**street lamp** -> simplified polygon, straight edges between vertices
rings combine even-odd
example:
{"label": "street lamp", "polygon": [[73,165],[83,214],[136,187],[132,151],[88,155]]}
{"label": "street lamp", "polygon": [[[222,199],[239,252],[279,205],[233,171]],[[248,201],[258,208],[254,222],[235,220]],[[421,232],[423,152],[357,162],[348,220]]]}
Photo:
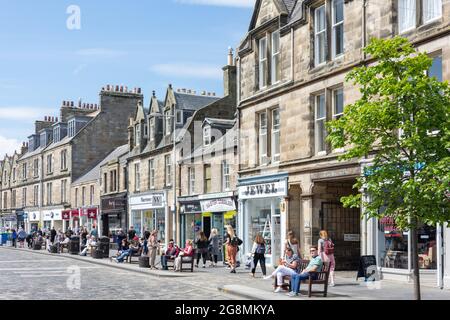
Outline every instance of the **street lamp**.
{"label": "street lamp", "polygon": [[173,208],[173,212],[172,239],[176,240],[176,223],[175,225],[176,217],[177,200],[176,189],[176,115],[175,108],[173,108],[173,115],[167,115],[159,113],[151,113],[150,116],[153,117],[162,117],[172,119],[173,125],[173,186],[172,184],[173,190],[173,202],[174,200]]}

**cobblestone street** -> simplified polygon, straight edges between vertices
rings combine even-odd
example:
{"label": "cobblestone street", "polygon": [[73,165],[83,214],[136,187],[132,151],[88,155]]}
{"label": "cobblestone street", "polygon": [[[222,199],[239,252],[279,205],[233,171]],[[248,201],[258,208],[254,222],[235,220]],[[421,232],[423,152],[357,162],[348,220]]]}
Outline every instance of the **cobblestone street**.
{"label": "cobblestone street", "polygon": [[[0,300],[36,299],[43,300],[69,300],[122,299],[131,300],[135,299],[142,300],[158,299],[209,300],[229,300],[233,298],[228,295],[220,292],[216,289],[205,287],[203,283],[184,282],[174,278],[159,278],[118,269],[96,265],[91,263],[78,261],[61,257],[46,256],[29,252],[0,249]],[[76,281],[71,281],[76,276],[70,271],[80,269],[80,289],[76,288]]]}

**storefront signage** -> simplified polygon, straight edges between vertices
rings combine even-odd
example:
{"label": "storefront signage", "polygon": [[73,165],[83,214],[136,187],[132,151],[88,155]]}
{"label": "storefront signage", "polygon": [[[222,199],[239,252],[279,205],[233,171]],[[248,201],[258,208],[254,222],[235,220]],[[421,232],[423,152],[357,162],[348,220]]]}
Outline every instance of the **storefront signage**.
{"label": "storefront signage", "polygon": [[124,198],[112,198],[108,199],[102,199],[101,203],[102,207],[102,211],[115,210],[126,210],[126,205],[127,205],[126,201],[128,201]]}
{"label": "storefront signage", "polygon": [[16,215],[3,215],[5,216],[1,216],[2,220],[10,222],[16,221],[17,219]]}
{"label": "storefront signage", "polygon": [[239,187],[239,199],[248,199],[270,197],[287,196],[287,181],[285,180],[278,181],[269,183],[258,184],[243,186]]}
{"label": "storefront signage", "polygon": [[221,199],[215,199],[211,200],[201,201],[202,212],[223,212],[232,211],[236,209],[235,203],[233,199],[231,198],[223,198]]}
{"label": "storefront signage", "polygon": [[198,213],[202,212],[202,208],[200,204],[201,203],[189,203],[185,204],[182,204],[181,207],[180,212],[183,213]]}
{"label": "storefront signage", "polygon": [[40,221],[40,212],[30,212],[29,215],[29,221]]}
{"label": "storefront signage", "polygon": [[71,211],[69,210],[65,210],[67,211],[62,211],[62,220],[69,221],[70,219],[70,215]]}
{"label": "storefront signage", "polygon": [[344,241],[351,242],[359,242],[360,240],[360,234],[344,234]]}
{"label": "storefront signage", "polygon": [[61,211],[57,210],[53,211],[44,211],[43,214],[43,220],[45,221],[62,220],[62,215]]}
{"label": "storefront signage", "polygon": [[71,210],[71,218],[79,218],[79,214],[80,215],[78,210]]}
{"label": "storefront signage", "polygon": [[156,208],[160,208],[164,207],[165,201],[165,194],[163,193],[156,193],[154,194],[144,195],[140,196],[130,197],[130,206],[132,210],[147,209]]}
{"label": "storefront signage", "polygon": [[91,209],[87,209],[87,217],[90,219],[97,219],[97,212],[98,212],[97,208],[89,208]]}

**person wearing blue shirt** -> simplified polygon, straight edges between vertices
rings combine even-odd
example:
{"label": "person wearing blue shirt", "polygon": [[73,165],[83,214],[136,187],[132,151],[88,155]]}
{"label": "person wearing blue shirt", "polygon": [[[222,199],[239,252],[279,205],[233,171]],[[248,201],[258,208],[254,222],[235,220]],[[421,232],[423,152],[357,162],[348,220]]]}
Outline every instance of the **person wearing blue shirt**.
{"label": "person wearing blue shirt", "polygon": [[322,271],[323,262],[321,258],[318,254],[317,247],[311,247],[310,250],[311,258],[310,262],[307,267],[303,272],[299,274],[295,274],[291,276],[291,291],[288,295],[292,297],[299,295],[301,281],[308,279],[312,274],[313,280],[318,275],[314,273]]}

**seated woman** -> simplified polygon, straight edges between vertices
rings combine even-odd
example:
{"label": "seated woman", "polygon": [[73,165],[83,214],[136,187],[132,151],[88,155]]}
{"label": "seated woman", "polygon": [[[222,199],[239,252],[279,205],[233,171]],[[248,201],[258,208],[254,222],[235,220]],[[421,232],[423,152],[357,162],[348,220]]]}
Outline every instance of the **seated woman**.
{"label": "seated woman", "polygon": [[181,271],[182,261],[183,260],[184,261],[189,259],[193,259],[194,254],[193,241],[188,239],[187,241],[186,239],[186,247],[180,251],[179,255],[175,258],[174,265],[174,271]]}
{"label": "seated woman", "polygon": [[162,256],[161,254],[161,265],[163,270],[168,270],[167,262],[169,259],[173,259],[177,257],[180,250],[179,249],[174,243],[173,239],[170,239],[167,250],[166,251]]}
{"label": "seated woman", "polygon": [[276,277],[277,281],[277,285],[274,292],[278,293],[282,291],[283,276],[292,276],[297,274],[300,266],[300,260],[297,254],[294,254],[292,247],[285,249],[286,259],[280,259],[280,264],[274,272],[270,275],[263,278],[266,280]]}
{"label": "seated woman", "polygon": [[97,242],[96,238],[93,236],[87,236],[87,239],[86,246],[85,246],[80,254],[82,256],[86,256],[88,251],[89,251],[91,254],[93,250],[95,250]]}
{"label": "seated woman", "polygon": [[130,253],[131,251],[130,246],[127,240],[125,239],[123,239],[121,245],[122,250],[120,252],[119,250],[118,256],[113,258],[112,257],[109,259],[113,260],[118,263],[122,263]]}

